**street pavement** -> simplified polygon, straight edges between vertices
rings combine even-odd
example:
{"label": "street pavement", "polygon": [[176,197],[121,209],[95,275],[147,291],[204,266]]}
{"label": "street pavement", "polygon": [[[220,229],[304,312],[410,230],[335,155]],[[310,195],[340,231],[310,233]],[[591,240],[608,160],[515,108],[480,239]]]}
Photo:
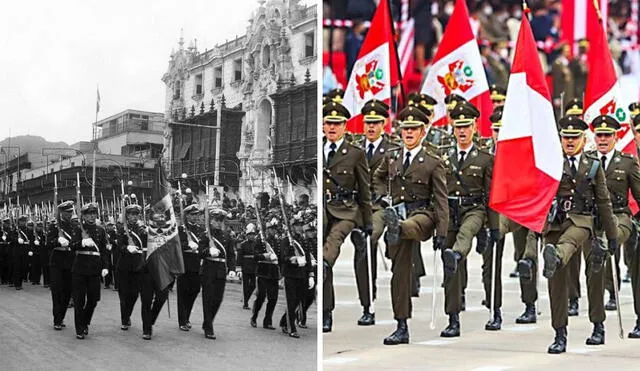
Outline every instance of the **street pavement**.
{"label": "street pavement", "polygon": [[[420,298],[413,298],[413,318],[409,320],[410,345],[383,346],[383,339],[395,330],[390,297],[390,272],[385,272],[378,253],[378,300],[376,304],[376,325],[368,327],[356,326],[362,310],[359,303],[353,270],[353,248],[349,241],[343,248],[334,268],[336,296],[333,332],[323,335],[323,370],[399,370],[403,369],[422,370],[470,370],[481,371],[508,370],[635,370],[640,366],[639,340],[625,338],[635,324],[630,283],[622,283],[620,298],[625,340],[618,338],[616,311],[607,313],[605,346],[587,346],[584,341],[591,334],[592,326],[588,319],[584,265],[582,263],[580,313],[578,317],[569,317],[567,354],[555,355],[547,354],[547,348],[553,341],[554,333],[550,323],[550,312],[546,279],[540,280],[538,307],[539,314],[537,323],[532,325],[515,325],[515,320],[525,309],[521,302],[518,278],[510,278],[509,273],[514,269],[512,237],[508,235],[503,260],[503,323],[501,331],[485,331],[484,326],[489,318],[489,310],[481,305],[484,294],[481,279],[481,257],[473,249],[469,256],[469,280],[466,292],[466,311],[461,313],[461,337],[449,339],[438,336],[448,323],[443,307],[442,264],[438,252],[437,267],[436,325],[430,330],[433,274],[433,253],[431,241],[422,244],[422,253],[427,273],[421,280]],[[622,262],[622,276],[627,271]]]}
{"label": "street pavement", "polygon": [[[261,328],[265,305],[258,319],[258,328],[252,328],[249,323],[250,311],[242,309],[241,284],[227,283],[224,300],[214,322],[215,340],[206,339],[202,330],[202,310],[201,293],[195,303],[191,318],[192,328],[190,332],[179,331],[177,320],[176,291],[170,293],[171,318],[167,317],[166,303],[153,329],[153,338],[150,342],[142,339],[142,325],[139,299],[136,304],[132,317],[132,327],[127,331],[120,330],[119,302],[117,292],[110,289],[103,289],[87,338],[83,340],[76,340],[73,322],[73,308],[68,310],[65,318],[66,328],[61,331],[55,331],[52,326],[51,297],[49,289],[25,283],[23,290],[17,291],[12,287],[0,286],[0,370],[122,370],[126,369],[145,370],[280,370],[286,368],[293,370],[315,370],[317,366],[317,311],[315,303],[309,310],[308,329],[299,329],[301,339],[292,339],[279,330],[272,331]],[[274,323],[276,327],[285,308],[284,290],[280,290],[278,302],[274,315]]]}

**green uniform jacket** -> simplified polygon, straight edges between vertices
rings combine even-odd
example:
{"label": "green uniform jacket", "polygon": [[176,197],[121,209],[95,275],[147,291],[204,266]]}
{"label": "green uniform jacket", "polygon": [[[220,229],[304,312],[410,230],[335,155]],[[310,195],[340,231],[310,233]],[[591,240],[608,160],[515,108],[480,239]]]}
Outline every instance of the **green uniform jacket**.
{"label": "green uniform jacket", "polygon": [[[380,209],[380,206],[375,204],[377,200],[381,194],[376,192],[374,186],[374,181],[373,176],[375,172],[383,163],[384,157],[391,151],[398,150],[401,148],[394,142],[390,141],[386,135],[383,135],[383,138],[381,142],[375,150],[371,159],[368,163],[370,189],[372,193],[372,197],[373,207],[374,210]],[[366,144],[366,140],[361,141],[357,144],[365,150],[365,156],[367,151]],[[386,194],[386,190],[385,192],[382,194]]]}
{"label": "green uniform jacket", "polygon": [[[628,205],[628,195],[630,190],[635,200],[640,200],[640,168],[635,158],[628,154],[622,153],[616,150],[613,155],[609,164],[606,164],[605,177],[611,200],[614,214],[624,213],[632,215]],[[600,153],[589,153],[595,156],[601,157]]]}

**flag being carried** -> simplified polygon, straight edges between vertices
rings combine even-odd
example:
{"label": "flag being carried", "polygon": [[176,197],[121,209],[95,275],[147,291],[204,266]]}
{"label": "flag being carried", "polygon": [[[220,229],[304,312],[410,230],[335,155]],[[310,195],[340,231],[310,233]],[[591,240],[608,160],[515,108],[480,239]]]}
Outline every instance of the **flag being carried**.
{"label": "flag being carried", "polygon": [[488,85],[478,45],[471,28],[467,6],[465,0],[457,0],[453,12],[445,30],[442,40],[421,90],[421,93],[429,95],[437,100],[437,104],[434,108],[434,124],[442,126],[447,124],[446,107],[444,100],[447,95],[454,93],[460,95],[478,108],[481,114],[478,126],[479,134],[484,137],[490,137],[492,132],[489,118],[493,109]]}
{"label": "flag being carried", "polygon": [[536,46],[528,19],[525,14],[522,19],[516,46],[502,119],[502,127],[499,134],[493,173],[489,205],[493,209],[519,224],[537,232],[542,232],[551,203],[557,192],[562,174],[563,160],[562,150],[556,127],[550,93],[538,58]]}
{"label": "flag being carried", "polygon": [[[363,118],[360,112],[365,103],[374,98],[390,105],[392,93],[392,88],[400,84],[401,78],[394,36],[392,19],[388,0],[381,0],[371,21],[371,26],[364,40],[351,74],[349,78],[342,104],[353,115],[347,123],[347,130],[353,133],[363,133]],[[390,133],[391,127],[390,121],[385,130]]]}

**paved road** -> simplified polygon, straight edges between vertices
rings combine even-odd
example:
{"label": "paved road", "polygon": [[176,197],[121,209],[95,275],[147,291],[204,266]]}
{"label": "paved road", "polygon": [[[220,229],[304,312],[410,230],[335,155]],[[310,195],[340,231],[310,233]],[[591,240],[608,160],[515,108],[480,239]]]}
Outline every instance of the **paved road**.
{"label": "paved road", "polygon": [[[78,370],[98,369],[120,370],[125,369],[148,370],[180,369],[199,370],[273,370],[282,369],[285,363],[291,370],[315,370],[317,362],[316,321],[316,305],[311,307],[308,320],[309,329],[300,329],[301,339],[291,339],[279,330],[271,331],[260,328],[254,329],[249,326],[250,311],[242,310],[241,295],[241,285],[228,282],[224,301],[214,323],[217,340],[206,340],[201,329],[202,317],[201,294],[197,298],[191,319],[194,328],[189,332],[180,331],[177,326],[176,297],[175,291],[170,294],[171,319],[167,318],[166,304],[154,328],[153,340],[147,342],[141,338],[142,328],[140,313],[140,300],[136,304],[132,320],[133,327],[126,331],[119,330],[119,303],[117,292],[104,289],[90,328],[90,335],[84,340],[76,340],[73,325],[73,309],[68,310],[65,320],[67,327],[62,331],[54,331],[52,325],[50,290],[25,283],[24,290],[18,291],[6,286],[0,286],[0,370],[59,370],[63,369]],[[278,321],[284,310],[285,300],[282,290],[274,316]]]}
{"label": "paved road", "polygon": [[[547,346],[553,342],[546,278],[540,285],[539,308],[542,312],[536,325],[515,325],[515,318],[522,313],[524,306],[520,301],[518,279],[507,277],[514,267],[512,238],[508,236],[504,256],[503,286],[504,290],[503,329],[497,332],[484,331],[484,325],[489,317],[489,311],[480,305],[484,295],[481,283],[481,257],[474,251],[470,254],[469,269],[469,286],[467,290],[467,311],[461,314],[461,337],[452,339],[439,338],[439,333],[448,324],[443,307],[443,289],[437,288],[437,314],[436,329],[430,330],[433,259],[431,241],[421,247],[428,275],[422,278],[421,296],[413,299],[413,319],[409,320],[411,345],[384,346],[381,341],[395,329],[390,301],[390,272],[384,272],[379,256],[378,301],[376,305],[376,326],[360,327],[355,324],[361,313],[352,266],[353,248],[345,245],[334,269],[337,308],[334,314],[334,332],[324,335],[323,350],[324,370],[418,369],[431,370],[527,370],[574,369],[578,370],[603,369],[610,370],[637,369],[640,364],[640,340],[627,339],[626,335],[635,324],[630,283],[622,283],[621,299],[625,340],[618,338],[615,312],[607,312],[606,331],[606,344],[602,346],[586,346],[585,341],[593,329],[587,316],[586,285],[582,274],[582,296],[579,317],[570,317],[568,332],[568,353],[560,355],[547,355]],[[442,276],[442,267],[438,258],[438,283]]]}

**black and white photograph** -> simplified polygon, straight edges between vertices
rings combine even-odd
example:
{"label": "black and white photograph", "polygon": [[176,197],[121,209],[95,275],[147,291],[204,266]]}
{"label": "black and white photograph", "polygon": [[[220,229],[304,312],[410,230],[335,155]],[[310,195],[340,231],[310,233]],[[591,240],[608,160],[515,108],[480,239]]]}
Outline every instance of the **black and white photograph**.
{"label": "black and white photograph", "polygon": [[317,370],[318,340],[318,222],[317,144],[318,140],[318,5],[313,0],[239,0],[231,2],[191,0],[177,2],[40,0],[7,5],[0,16],[0,39],[5,50],[0,57],[3,117],[0,129],[0,368],[4,370],[182,369],[251,370]]}

